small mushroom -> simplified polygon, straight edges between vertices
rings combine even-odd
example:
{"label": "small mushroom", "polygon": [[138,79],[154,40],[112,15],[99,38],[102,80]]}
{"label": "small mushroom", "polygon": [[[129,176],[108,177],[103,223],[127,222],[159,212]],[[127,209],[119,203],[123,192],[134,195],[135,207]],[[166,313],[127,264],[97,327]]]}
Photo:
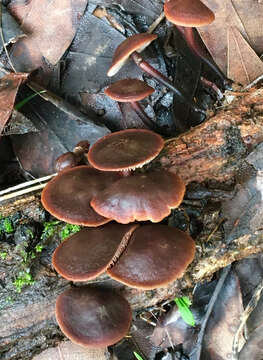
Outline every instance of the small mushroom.
{"label": "small mushroom", "polygon": [[122,178],[111,185],[93,197],[90,204],[95,211],[101,215],[106,217],[111,218],[120,223],[126,224],[135,221],[145,221],[149,220],[153,222],[158,222],[162,220],[170,214],[172,208],[178,207],[182,201],[185,191],[185,186],[180,177],[173,173],[163,170],[158,171],[153,171],[141,174],[135,174],[131,176]]}
{"label": "small mushroom", "polygon": [[181,33],[185,39],[191,50],[198,56],[219,76],[223,83],[225,87],[230,89],[230,81],[219,68],[216,64],[212,59],[208,59],[205,53],[202,48],[199,44],[195,39],[195,34],[193,30],[194,27],[198,27],[208,25],[214,21],[215,17],[214,13],[204,4],[199,0],[166,0],[164,6],[164,12],[167,19],[174,24]]}
{"label": "small mushroom", "polygon": [[154,129],[156,128],[156,124],[148,117],[138,102],[139,101],[144,99],[153,93],[154,89],[141,80],[135,79],[125,79],[116,82],[104,90],[105,94],[115,101],[122,102],[129,102],[131,106],[146,126],[147,128]]}
{"label": "small mushroom", "polygon": [[52,258],[52,263],[55,269],[60,275],[68,280],[75,281],[87,281],[97,277],[113,264],[115,260],[119,257],[121,253],[126,246],[132,232],[139,226],[138,224],[124,225],[114,223],[95,228],[85,228],[71,236],[61,243],[56,249]]}
{"label": "small mushroom", "polygon": [[101,216],[94,211],[90,206],[90,202],[91,198],[110,184],[121,177],[116,173],[108,172],[110,173],[101,172],[96,169],[84,165],[65,170],[60,173],[47,184],[42,192],[41,199],[44,208],[57,218],[72,224],[91,226],[98,226],[106,223],[110,221],[110,219]]}
{"label": "small mushroom", "polygon": [[170,282],[175,280],[181,277],[189,264],[193,261],[195,253],[195,243],[189,235],[175,228],[159,224],[140,226],[133,233],[126,248],[116,263],[107,272],[112,278],[129,286],[148,290],[165,286]]}
{"label": "small mushroom", "polygon": [[91,148],[88,154],[88,161],[93,167],[103,171],[121,171],[133,169],[137,167],[141,167],[154,159],[161,151],[164,145],[164,141],[161,136],[152,131],[144,129],[128,129],[109,134],[107,135],[97,141]]}
{"label": "small mushroom", "polygon": [[82,346],[95,348],[108,346],[117,342],[126,335],[130,327],[132,316],[130,305],[124,298],[115,292],[99,288],[80,287],[78,288],[72,288],[64,292],[57,298],[56,305],[56,318],[62,332],[73,342]]}
{"label": "small mushroom", "polygon": [[82,140],[74,147],[73,152],[67,152],[61,155],[56,159],[55,164],[55,168],[56,172],[59,172],[68,168],[71,168],[76,166],[81,163],[84,158],[84,154],[88,152],[89,148],[89,142],[86,140]]}
{"label": "small mushroom", "polygon": [[142,58],[139,52],[143,51],[151,42],[158,37],[154,34],[142,33],[131,36],[125,40],[119,45],[115,51],[113,58],[112,63],[107,73],[108,76],[112,76],[116,74],[125,63],[130,56],[133,59],[137,66],[138,66],[145,72],[151,76],[175,93],[182,99],[182,101],[189,105],[194,111],[198,111],[204,113],[204,111],[196,106],[196,104],[189,100],[183,90],[178,88],[174,86],[172,82]]}
{"label": "small mushroom", "polygon": [[60,172],[63,170],[67,169],[72,168],[78,165],[78,160],[73,152],[66,152],[59,156],[55,161],[55,171],[59,173]]}

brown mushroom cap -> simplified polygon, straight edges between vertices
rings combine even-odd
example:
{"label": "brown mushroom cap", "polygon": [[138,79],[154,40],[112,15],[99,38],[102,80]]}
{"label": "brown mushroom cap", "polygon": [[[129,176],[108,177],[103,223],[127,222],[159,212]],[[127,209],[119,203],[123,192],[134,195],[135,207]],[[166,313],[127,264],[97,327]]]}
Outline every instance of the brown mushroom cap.
{"label": "brown mushroom cap", "polygon": [[152,289],[164,286],[182,276],[188,265],[193,261],[195,252],[195,243],[191,237],[185,233],[175,228],[159,224],[142,226],[136,229],[132,235],[128,245],[119,259],[111,269],[106,271],[112,278],[129,286],[145,289]]}
{"label": "brown mushroom cap", "polygon": [[125,40],[119,45],[115,51],[113,58],[112,63],[107,73],[108,76],[112,76],[116,74],[128,59],[131,54],[135,51],[140,52],[144,50],[151,42],[157,38],[157,35],[153,34],[143,33],[139,34],[136,34],[130,37]]}
{"label": "brown mushroom cap", "polygon": [[142,166],[151,161],[156,157],[163,148],[164,142],[161,136],[149,130],[143,129],[129,129],[116,132],[105,136],[96,142],[91,148],[88,154],[88,160],[91,165],[96,168],[105,171],[118,171],[131,169]]}
{"label": "brown mushroom cap", "polygon": [[79,287],[67,290],[58,297],[56,303],[56,319],[63,333],[73,342],[86,347],[105,347],[114,344],[127,334],[130,326],[132,314],[131,309],[127,301],[121,296],[111,291],[98,288]]}
{"label": "brown mushroom cap", "polygon": [[90,206],[90,201],[97,193],[101,191],[107,186],[118,179],[119,179],[119,175],[116,173],[109,173],[101,172],[93,168],[84,165],[62,171],[46,185],[42,193],[41,198],[42,203],[45,209],[57,218],[72,224],[91,226],[98,226],[106,223],[110,221],[110,219],[98,215]]}
{"label": "brown mushroom cap", "polygon": [[180,177],[175,174],[164,170],[154,171],[143,174],[136,174],[128,177],[122,178],[108,187],[103,191],[96,195],[91,201],[91,206],[100,214],[106,217],[110,217],[120,223],[126,224],[135,220],[142,221],[149,220],[153,222],[158,222],[170,214],[171,209],[179,206],[183,198],[185,191],[185,186]]}
{"label": "brown mushroom cap", "polygon": [[154,88],[153,88],[143,81],[138,79],[134,79],[128,78],[130,79],[125,79],[118,81],[106,88],[104,92],[108,96],[112,99],[121,102],[134,102],[139,101],[145,98],[150,95],[154,92]]}
{"label": "brown mushroom cap", "polygon": [[120,254],[125,247],[132,233],[138,225],[123,225],[114,223],[105,225],[98,228],[86,228],[73,235],[60,244],[55,251],[53,255],[52,262],[54,267],[59,274],[65,278],[72,281],[86,281],[94,278],[106,271],[106,270]]}
{"label": "brown mushroom cap", "polygon": [[167,19],[171,22],[177,25],[188,27],[197,27],[207,25],[213,22],[215,18],[214,13],[205,5],[199,0],[166,0],[164,7],[164,12]]}

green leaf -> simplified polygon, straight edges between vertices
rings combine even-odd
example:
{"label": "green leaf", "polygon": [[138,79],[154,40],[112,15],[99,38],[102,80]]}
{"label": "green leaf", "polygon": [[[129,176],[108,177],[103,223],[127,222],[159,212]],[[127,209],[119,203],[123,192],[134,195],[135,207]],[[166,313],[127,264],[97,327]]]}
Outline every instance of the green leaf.
{"label": "green leaf", "polygon": [[136,359],[140,360],[144,360],[138,353],[134,351],[133,353],[136,358]]}
{"label": "green leaf", "polygon": [[194,317],[189,307],[191,304],[191,302],[189,298],[184,296],[184,297],[179,298],[175,298],[175,300],[174,300],[183,319],[187,324],[191,326],[195,326],[195,322]]}

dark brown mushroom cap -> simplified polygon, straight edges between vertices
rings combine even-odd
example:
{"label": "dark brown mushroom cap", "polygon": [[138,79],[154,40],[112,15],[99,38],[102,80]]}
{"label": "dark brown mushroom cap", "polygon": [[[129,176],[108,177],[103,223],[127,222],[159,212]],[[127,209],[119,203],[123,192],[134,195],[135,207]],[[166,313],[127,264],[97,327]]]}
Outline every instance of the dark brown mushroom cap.
{"label": "dark brown mushroom cap", "polygon": [[199,0],[166,0],[164,7],[164,12],[167,19],[171,22],[177,25],[188,27],[197,27],[207,25],[213,22],[215,18],[214,13],[204,4]]}
{"label": "dark brown mushroom cap", "polygon": [[188,265],[193,261],[195,252],[195,243],[191,237],[185,233],[175,228],[159,224],[140,226],[132,235],[128,245],[115,265],[110,269],[107,272],[112,278],[129,286],[145,289],[152,289],[164,286],[182,276]]}
{"label": "dark brown mushroom cap", "polygon": [[63,333],[71,340],[75,343],[87,347],[105,347],[114,344],[127,334],[130,326],[132,314],[131,309],[127,301],[121,296],[111,291],[98,288],[79,287],[67,290],[58,297],[56,303],[56,319]]}
{"label": "dark brown mushroom cap", "polygon": [[134,79],[128,78],[130,79],[125,79],[118,81],[106,88],[104,92],[108,96],[112,99],[121,102],[134,102],[139,101],[145,98],[150,95],[154,92],[154,88],[153,88],[144,82],[138,79]]}
{"label": "dark brown mushroom cap", "polygon": [[88,160],[91,165],[99,170],[108,171],[119,171],[141,167],[155,158],[163,148],[164,142],[161,136],[149,130],[143,129],[129,129],[116,132],[105,136],[96,142],[91,148],[88,154]]}
{"label": "dark brown mushroom cap", "polygon": [[143,174],[136,174],[128,177],[122,178],[94,197],[91,201],[91,206],[100,214],[113,219],[120,223],[126,224],[137,220],[142,221],[149,220],[153,222],[158,222],[170,214],[171,209],[179,206],[183,198],[185,191],[185,186],[180,177],[175,174],[164,170],[154,171]]}
{"label": "dark brown mushroom cap", "polygon": [[60,172],[66,169],[75,167],[78,163],[78,159],[74,153],[72,152],[66,152],[58,157],[55,161],[55,170],[56,172]]}
{"label": "dark brown mushroom cap", "polygon": [[98,226],[111,221],[97,214],[90,206],[90,201],[97,193],[101,191],[107,186],[118,179],[119,179],[119,175],[116,173],[109,173],[101,172],[93,168],[83,165],[85,166],[78,166],[74,168],[65,170],[60,173],[47,184],[42,192],[41,199],[44,208],[54,216],[59,219],[67,222],[73,224],[91,226]]}
{"label": "dark brown mushroom cap", "polygon": [[73,235],[60,244],[55,251],[53,255],[52,262],[54,267],[59,274],[65,278],[72,281],[86,281],[94,278],[106,271],[106,270],[120,254],[125,247],[131,234],[138,225],[123,225],[114,223],[95,228],[86,228]]}
{"label": "dark brown mushroom cap", "polygon": [[135,51],[140,52],[144,50],[151,42],[157,38],[157,35],[153,34],[143,33],[139,34],[136,34],[126,39],[119,45],[115,51],[112,61],[112,63],[107,73],[108,76],[112,76],[116,74],[128,59],[131,54]]}

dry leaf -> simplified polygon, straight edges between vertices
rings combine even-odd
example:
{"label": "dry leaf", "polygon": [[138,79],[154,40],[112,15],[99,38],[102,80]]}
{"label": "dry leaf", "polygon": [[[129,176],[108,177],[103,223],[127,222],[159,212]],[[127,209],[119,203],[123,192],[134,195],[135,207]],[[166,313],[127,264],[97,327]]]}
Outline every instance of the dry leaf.
{"label": "dry leaf", "polygon": [[248,360],[246,359],[260,360],[262,359],[263,349],[263,325],[262,325],[256,329],[251,335],[239,354],[239,360]]}
{"label": "dry leaf", "polygon": [[[8,45],[9,43],[13,43],[20,37],[24,36],[16,21],[14,19],[9,13],[5,6],[2,5],[2,26],[3,34],[5,45]],[[0,48],[2,52],[2,43],[1,41]]]}
{"label": "dry leaf", "polygon": [[263,34],[263,29],[262,25],[263,19],[263,4],[258,1],[250,0],[203,0],[204,3],[215,12],[216,19],[213,23],[207,26],[198,28],[198,30],[207,48],[215,61],[224,73],[227,74],[227,31],[229,27],[236,27],[256,52],[257,54],[261,54],[263,51],[263,44],[262,40]]}
{"label": "dry leaf", "polygon": [[27,78],[28,74],[21,73],[17,73],[15,74],[10,74],[3,77],[0,81],[0,135],[3,130],[12,112],[17,92],[20,85],[23,81]]}
{"label": "dry leaf", "polygon": [[231,27],[228,30],[228,63],[227,76],[236,82],[240,83],[243,85],[247,85],[257,78],[263,74],[263,63],[238,30],[238,29]]}
{"label": "dry leaf", "polygon": [[44,57],[53,65],[58,62],[72,41],[75,33],[79,18],[83,13],[87,4],[87,0],[78,0],[73,2],[69,0],[56,0],[52,1],[44,0],[12,0],[9,6],[9,10],[21,23],[22,30],[28,35],[26,38],[21,39],[12,47],[11,58],[16,68],[29,72],[35,69],[41,65]]}
{"label": "dry leaf", "polygon": [[69,341],[65,341],[60,343],[57,347],[53,348],[49,348],[33,358],[33,360],[107,360],[108,358],[107,354],[108,352],[106,348],[94,349],[88,349],[80,346]]}

